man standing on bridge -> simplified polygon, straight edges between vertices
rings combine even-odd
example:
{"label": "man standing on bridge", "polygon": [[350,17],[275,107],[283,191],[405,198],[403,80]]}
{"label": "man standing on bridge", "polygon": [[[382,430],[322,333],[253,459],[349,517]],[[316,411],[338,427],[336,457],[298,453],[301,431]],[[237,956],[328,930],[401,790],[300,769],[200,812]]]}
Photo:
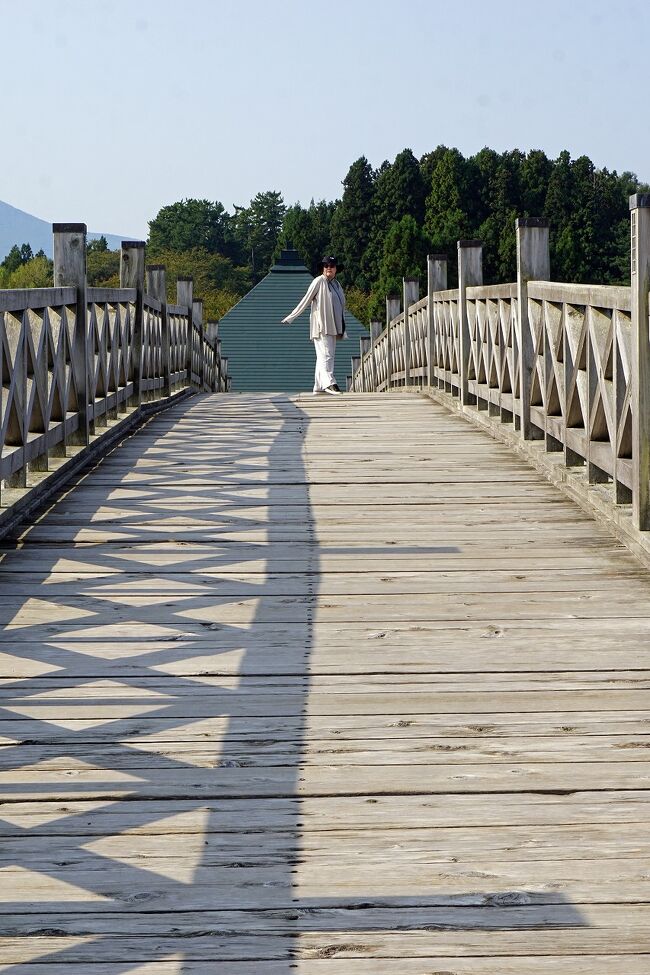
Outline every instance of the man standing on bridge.
{"label": "man standing on bridge", "polygon": [[336,257],[329,255],[321,260],[322,274],[314,279],[299,304],[282,320],[282,324],[291,324],[311,303],[310,322],[310,338],[314,343],[316,359],[314,394],[323,392],[336,395],[341,393],[334,375],[336,341],[345,337],[345,297],[341,285],[336,281],[337,265]]}

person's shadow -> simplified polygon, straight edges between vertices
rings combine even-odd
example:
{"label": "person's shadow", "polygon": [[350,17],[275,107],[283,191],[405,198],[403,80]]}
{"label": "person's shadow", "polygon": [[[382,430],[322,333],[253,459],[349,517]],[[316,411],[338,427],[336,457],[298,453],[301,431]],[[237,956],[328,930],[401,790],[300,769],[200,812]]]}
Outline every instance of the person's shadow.
{"label": "person's shadow", "polygon": [[[457,889],[449,848],[432,857],[446,863],[448,880],[413,895],[399,849],[378,894],[371,863],[346,848],[336,854],[348,829],[364,817],[369,829],[380,828],[388,799],[359,795],[352,801],[305,790],[301,781],[307,736],[314,616],[319,597],[320,556],[301,457],[308,416],[283,395],[261,402],[242,396],[222,410],[220,397],[197,399],[154,422],[160,438],[152,455],[146,432],[127,441],[51,511],[0,564],[13,572],[4,589],[2,649],[18,677],[2,686],[0,846],[2,967],[4,975],[105,975],[191,972],[236,971],[240,961],[278,975],[294,970],[297,957],[376,959],[383,951],[381,938],[459,932],[583,926],[584,918],[560,893],[551,896],[530,890]],[[152,456],[145,480],[116,483],[122,459],[143,461]],[[396,958],[406,949],[396,940]],[[307,845],[322,849],[311,858]]]}

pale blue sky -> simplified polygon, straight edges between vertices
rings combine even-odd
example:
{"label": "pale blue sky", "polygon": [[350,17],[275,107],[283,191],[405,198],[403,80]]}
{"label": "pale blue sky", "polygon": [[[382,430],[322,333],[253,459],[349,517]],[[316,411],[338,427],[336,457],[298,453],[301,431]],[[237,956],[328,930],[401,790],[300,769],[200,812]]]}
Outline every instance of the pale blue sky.
{"label": "pale blue sky", "polygon": [[647,104],[650,75],[650,6],[641,0],[547,0],[543,3],[524,0],[392,0],[331,0],[322,4],[303,0],[0,0],[1,48],[0,199],[49,221],[83,221],[98,230],[142,237],[159,207],[185,197],[218,199],[228,208],[246,204],[257,191],[280,190],[287,203],[338,198],[348,166],[363,153],[375,167],[407,146],[418,156],[444,142],[470,155],[487,145],[497,150],[542,148],[552,158],[565,148],[610,169],[629,170],[650,181],[650,130]]}

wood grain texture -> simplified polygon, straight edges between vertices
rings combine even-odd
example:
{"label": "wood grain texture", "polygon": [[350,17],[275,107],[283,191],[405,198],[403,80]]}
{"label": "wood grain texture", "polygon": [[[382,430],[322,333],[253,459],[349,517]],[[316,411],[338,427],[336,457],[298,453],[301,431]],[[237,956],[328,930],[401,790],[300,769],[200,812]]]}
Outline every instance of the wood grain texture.
{"label": "wood grain texture", "polygon": [[196,398],[155,419],[78,480],[42,518],[0,549],[0,972],[21,975],[381,975],[646,975],[650,945],[650,579],[625,549],[509,452],[429,401],[397,395],[332,397],[247,395]]}

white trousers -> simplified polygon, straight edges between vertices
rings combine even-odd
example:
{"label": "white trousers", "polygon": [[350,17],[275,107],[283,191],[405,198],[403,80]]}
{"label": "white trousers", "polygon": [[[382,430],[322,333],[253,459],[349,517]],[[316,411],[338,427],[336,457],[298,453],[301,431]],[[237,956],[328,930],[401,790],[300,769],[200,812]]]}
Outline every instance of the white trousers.
{"label": "white trousers", "polygon": [[316,362],[314,386],[314,392],[320,392],[335,384],[334,368],[336,345],[336,336],[325,335],[313,340],[316,356]]}

